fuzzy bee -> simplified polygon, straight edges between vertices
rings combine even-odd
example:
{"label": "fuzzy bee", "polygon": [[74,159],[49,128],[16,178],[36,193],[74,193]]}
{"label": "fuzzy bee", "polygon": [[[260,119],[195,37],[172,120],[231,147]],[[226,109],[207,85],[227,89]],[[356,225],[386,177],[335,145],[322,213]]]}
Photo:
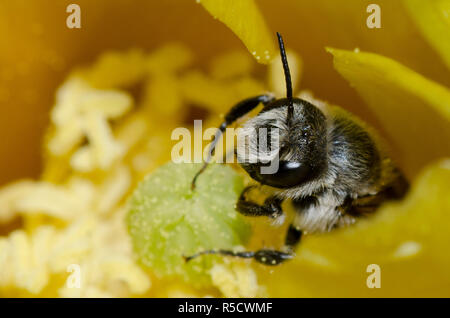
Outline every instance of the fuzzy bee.
{"label": "fuzzy bee", "polygon": [[[196,180],[206,167],[214,151],[215,145],[226,127],[255,108],[261,103],[264,107],[259,114],[245,123],[241,133],[247,137],[247,142],[239,144],[236,150],[238,161],[251,178],[263,185],[274,188],[274,194],[266,199],[262,206],[247,198],[252,187],[245,188],[236,205],[237,211],[247,216],[265,216],[281,221],[284,215],[280,205],[285,200],[290,200],[296,212],[293,222],[288,229],[282,250],[263,249],[255,251],[236,252],[227,250],[207,250],[191,256],[186,260],[205,254],[218,254],[246,258],[252,258],[265,265],[276,265],[293,257],[295,249],[303,234],[327,232],[353,223],[362,217],[374,212],[383,201],[402,198],[408,188],[407,181],[386,154],[372,129],[342,109],[335,107],[318,107],[304,100],[292,97],[292,87],[290,74],[282,36],[277,33],[286,82],[287,98],[276,99],[271,95],[261,95],[244,100],[233,107],[226,115],[211,146],[210,156],[192,182],[194,189]],[[277,155],[270,160],[248,161],[249,156],[267,159],[267,149],[261,153],[258,134],[252,133],[263,128],[269,131],[275,128],[279,132],[275,143],[269,143],[270,153]],[[262,168],[272,165],[275,161],[277,169],[272,173],[262,173]]]}

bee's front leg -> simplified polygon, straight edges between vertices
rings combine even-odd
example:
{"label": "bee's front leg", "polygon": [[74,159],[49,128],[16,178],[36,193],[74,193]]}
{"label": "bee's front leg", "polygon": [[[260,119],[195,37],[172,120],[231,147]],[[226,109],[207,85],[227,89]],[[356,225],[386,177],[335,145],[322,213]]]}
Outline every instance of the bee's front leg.
{"label": "bee's front leg", "polygon": [[271,218],[276,219],[283,216],[283,212],[281,206],[282,200],[274,197],[270,197],[266,199],[263,205],[260,205],[257,203],[247,199],[246,195],[254,186],[249,186],[244,189],[239,198],[236,204],[236,208],[238,212],[246,216],[252,216],[256,217],[259,216],[266,216]]}

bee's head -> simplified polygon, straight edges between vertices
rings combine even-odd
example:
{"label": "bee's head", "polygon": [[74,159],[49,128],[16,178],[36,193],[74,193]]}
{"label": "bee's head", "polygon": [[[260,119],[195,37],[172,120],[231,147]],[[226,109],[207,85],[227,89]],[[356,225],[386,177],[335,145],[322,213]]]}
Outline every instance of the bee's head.
{"label": "bee's head", "polygon": [[325,116],[317,107],[305,101],[293,97],[291,77],[283,41],[281,35],[277,33],[281,56],[286,82],[286,98],[279,99],[266,106],[263,111],[254,118],[248,121],[238,135],[238,145],[236,153],[238,161],[251,177],[260,183],[278,188],[287,188],[300,185],[317,177],[325,170],[327,153],[327,133]]}
{"label": "bee's head", "polygon": [[[254,118],[248,121],[238,134],[238,145],[236,151],[238,161],[251,177],[263,184],[279,188],[286,188],[300,185],[319,176],[326,168],[327,144],[326,120],[324,115],[318,108],[307,102],[293,97],[291,77],[283,41],[281,35],[277,33],[286,84],[286,98],[276,100],[265,106],[264,110]],[[195,176],[192,182],[192,187],[194,190],[196,179],[205,169],[209,161],[208,159],[201,169]],[[217,141],[219,136],[223,133],[228,121],[225,121],[221,126],[214,140]],[[216,142],[214,142],[209,155],[212,155]],[[244,107],[246,113],[248,107]]]}
{"label": "bee's head", "polygon": [[280,99],[275,101],[254,118],[250,119],[238,133],[238,145],[236,152],[239,163],[253,179],[263,184],[279,188],[287,188],[303,184],[321,175],[327,164],[327,136],[326,119],[323,113],[315,106],[303,100],[293,98],[294,109],[291,120],[287,122],[288,110],[287,99]]}

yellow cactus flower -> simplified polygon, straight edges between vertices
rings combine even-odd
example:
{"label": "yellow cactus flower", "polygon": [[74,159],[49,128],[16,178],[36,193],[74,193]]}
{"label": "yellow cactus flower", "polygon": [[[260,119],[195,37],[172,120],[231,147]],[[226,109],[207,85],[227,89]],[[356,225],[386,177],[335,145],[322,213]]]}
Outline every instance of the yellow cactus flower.
{"label": "yellow cactus flower", "polygon": [[[366,25],[370,13],[364,0],[335,1],[253,0],[79,1],[81,28],[72,28],[65,22],[69,15],[65,2],[37,0],[2,2],[0,10],[0,151],[0,296],[21,297],[324,297],[450,297],[449,253],[450,189],[450,1],[378,0],[381,28]],[[283,34],[294,81],[295,94],[318,105],[339,105],[375,127],[388,143],[392,155],[412,184],[404,200],[384,203],[374,215],[351,226],[321,235],[306,235],[292,260],[274,268],[233,258],[207,264],[206,283],[200,286],[180,277],[181,259],[170,259],[176,266],[173,272],[148,256],[145,263],[133,248],[133,230],[127,229],[130,197],[137,212],[153,205],[165,212],[165,202],[135,191],[148,174],[159,181],[146,186],[157,194],[173,182],[173,200],[181,200],[171,211],[170,226],[187,223],[192,229],[181,228],[174,236],[165,228],[156,234],[143,231],[145,237],[159,236],[179,248],[196,245],[195,233],[221,241],[212,235],[231,235],[227,240],[252,248],[280,245],[287,224],[274,229],[267,220],[250,220],[254,233],[248,242],[239,240],[241,220],[226,209],[215,211],[220,206],[208,192],[203,197],[190,197],[187,186],[176,183],[187,176],[165,166],[177,181],[157,179],[174,149],[174,129],[180,126],[195,134],[194,120],[203,119],[203,128],[217,127],[226,111],[241,99],[269,91],[279,96],[284,94],[282,71],[275,42],[277,31]],[[211,210],[188,220],[178,218],[175,210],[183,205]],[[228,180],[210,175],[201,187],[214,189]],[[140,218],[139,226],[155,229],[166,221]],[[200,156],[206,140],[191,144],[195,156]],[[236,166],[235,184],[241,184],[245,175]],[[381,272],[381,287],[371,281],[375,271]],[[240,186],[223,193],[223,198],[235,197]],[[202,228],[194,222],[203,219],[215,229]],[[195,271],[205,271],[200,262],[192,264]],[[154,243],[160,256],[165,247]],[[185,242],[171,242],[172,237],[184,238]]]}

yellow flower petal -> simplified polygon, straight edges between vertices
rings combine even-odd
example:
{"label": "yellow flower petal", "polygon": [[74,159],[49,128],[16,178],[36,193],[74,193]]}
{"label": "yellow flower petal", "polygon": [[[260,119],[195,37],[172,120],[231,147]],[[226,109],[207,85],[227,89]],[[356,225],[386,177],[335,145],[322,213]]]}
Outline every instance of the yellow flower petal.
{"label": "yellow flower petal", "polygon": [[448,67],[450,68],[450,1],[446,0],[425,1],[421,0],[403,0],[404,5],[415,23],[424,36],[434,48],[442,58]]}
{"label": "yellow flower petal", "polygon": [[[447,228],[450,221],[450,160],[447,159],[424,170],[416,180],[404,201],[385,204],[371,217],[366,220],[361,220],[351,227],[326,234],[306,236],[297,250],[297,257],[269,276],[261,283],[266,285],[272,297],[296,297],[300,296],[327,297],[431,297],[435,296],[448,297],[450,293],[450,277],[448,270],[450,263],[450,255],[444,252],[450,240],[450,233]],[[371,273],[366,272],[369,264],[378,264],[381,270],[381,289],[369,289],[365,283]],[[262,272],[257,276],[260,281]]]}
{"label": "yellow flower petal", "polygon": [[334,66],[340,74],[350,82],[369,106],[393,141],[395,155],[399,160],[403,169],[409,176],[413,176],[426,164],[432,160],[450,155],[450,91],[446,88],[429,80],[395,61],[377,54],[330,49],[327,50],[334,55]]}
{"label": "yellow flower petal", "polygon": [[273,35],[269,30],[261,13],[256,3],[252,0],[198,0],[211,15],[227,25],[243,42],[247,48],[253,55],[259,63],[266,64],[270,61],[276,51],[273,40]]}

